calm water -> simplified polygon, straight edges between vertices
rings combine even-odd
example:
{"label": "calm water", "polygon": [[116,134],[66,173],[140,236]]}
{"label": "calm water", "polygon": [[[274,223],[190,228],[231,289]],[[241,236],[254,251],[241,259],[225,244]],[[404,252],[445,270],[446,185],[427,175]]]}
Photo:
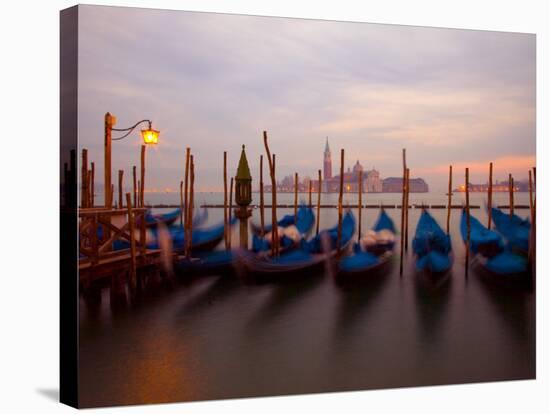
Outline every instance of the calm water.
{"label": "calm water", "polygon": [[[467,280],[464,275],[464,251],[458,231],[459,210],[453,210],[451,227],[455,264],[449,277],[433,281],[415,274],[412,254],[407,255],[404,274],[400,279],[398,255],[388,273],[367,283],[344,288],[337,286],[329,275],[306,275],[296,282],[281,284],[243,285],[237,278],[213,276],[150,285],[145,296],[125,306],[111,307],[108,289],[104,290],[100,308],[91,310],[80,300],[80,395],[83,406],[177,401],[317,392],[532,378],[535,374],[535,290],[528,286],[506,286],[495,283],[472,270]],[[411,194],[411,203],[446,203],[443,194]],[[400,203],[399,194],[366,195],[365,203]],[[336,209],[322,209],[321,228],[336,223]],[[376,219],[378,210],[366,209],[363,213],[363,229],[370,227]],[[421,210],[412,209],[409,214],[411,240]],[[198,194],[198,203],[220,201],[217,194]],[[211,209],[208,222],[220,222],[222,209]],[[445,222],[446,210],[431,210],[441,225]],[[495,194],[495,203],[508,204],[507,194]],[[472,204],[483,205],[484,195],[472,194]],[[528,204],[527,194],[516,194],[516,204]],[[157,202],[177,202],[179,195],[168,195]],[[388,209],[390,216],[399,224],[400,210]],[[336,195],[323,195],[323,203],[336,202]],[[484,209],[471,212],[486,223]],[[293,195],[280,195],[279,202],[290,202]],[[453,204],[461,204],[461,195],[454,195]],[[530,210],[517,210],[518,215],[527,216]],[[351,205],[355,196],[346,194]],[[253,220],[259,221],[255,210]]]}

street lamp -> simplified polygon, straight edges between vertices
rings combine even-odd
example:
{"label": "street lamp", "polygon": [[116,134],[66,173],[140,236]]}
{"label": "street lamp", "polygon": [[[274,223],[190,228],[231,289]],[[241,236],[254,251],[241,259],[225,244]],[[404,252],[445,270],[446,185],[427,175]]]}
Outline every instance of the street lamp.
{"label": "street lamp", "polygon": [[[104,174],[104,193],[105,207],[112,208],[111,179],[111,151],[112,141],[118,141],[123,139],[130,135],[140,124],[147,123],[147,128],[141,130],[141,135],[145,145],[155,145],[158,143],[159,131],[152,128],[152,122],[147,119],[142,120],[127,128],[116,128],[112,127],[116,124],[116,117],[107,112],[105,115],[105,132],[104,165],[105,169]],[[144,173],[143,169],[144,159],[144,152],[142,149],[142,180],[141,184],[143,190],[144,187]],[[112,136],[112,131],[125,132],[122,136],[114,138]]]}
{"label": "street lamp", "polygon": [[[125,132],[127,133],[118,138],[112,138],[113,141],[121,140],[127,137],[133,131],[134,131],[137,126],[143,123],[147,122],[149,128],[141,130],[141,134],[145,145],[154,145],[158,144],[158,138],[160,131],[152,129],[152,121],[145,119],[140,121],[139,121],[132,126],[128,128],[111,128],[112,131]],[[116,117],[115,120],[116,123]]]}

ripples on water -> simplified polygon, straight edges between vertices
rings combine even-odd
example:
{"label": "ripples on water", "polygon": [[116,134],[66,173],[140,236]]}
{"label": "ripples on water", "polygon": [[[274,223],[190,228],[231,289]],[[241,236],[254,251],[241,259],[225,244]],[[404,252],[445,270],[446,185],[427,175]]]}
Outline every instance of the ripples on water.
{"label": "ripples on water", "polygon": [[[152,283],[141,298],[124,306],[111,308],[107,289],[98,309],[89,309],[81,299],[80,312],[80,395],[83,406],[162,402],[334,391],[531,378],[535,376],[535,294],[530,284],[507,286],[483,277],[473,269],[467,280],[464,275],[464,251],[458,231],[459,210],[453,210],[451,226],[455,263],[449,275],[435,281],[417,275],[414,270],[414,258],[408,253],[404,274],[400,279],[398,254],[387,273],[364,283],[338,287],[327,274],[306,275],[298,280],[283,284],[244,285],[236,278],[212,276],[186,280]],[[445,203],[441,195],[411,194],[411,203]],[[336,210],[322,209],[321,227],[336,223]],[[372,226],[379,212],[369,209],[363,211],[363,229]],[[411,240],[420,210],[412,209],[409,216]],[[221,220],[222,210],[211,210],[208,218],[211,223]],[[399,195],[383,194],[377,200],[399,203]],[[431,212],[443,226],[446,213],[443,209]],[[472,193],[472,204],[483,205],[484,196]],[[526,194],[516,194],[516,204],[528,204]],[[507,204],[507,195],[497,193],[495,203]],[[486,213],[482,209],[471,212],[486,223]],[[400,210],[391,210],[387,212],[399,224]],[[375,195],[367,195],[365,203],[377,203]],[[518,215],[528,216],[529,210],[517,210]],[[460,204],[460,194],[452,203]]]}

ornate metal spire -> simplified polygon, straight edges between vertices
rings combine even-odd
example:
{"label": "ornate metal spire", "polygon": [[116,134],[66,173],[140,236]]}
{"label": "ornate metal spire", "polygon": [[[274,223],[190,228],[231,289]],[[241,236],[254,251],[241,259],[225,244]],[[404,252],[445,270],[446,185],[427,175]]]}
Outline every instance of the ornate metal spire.
{"label": "ornate metal spire", "polygon": [[252,179],[248,163],[245,152],[245,145],[242,145],[242,150],[239,162],[236,176],[236,180],[250,180]]}

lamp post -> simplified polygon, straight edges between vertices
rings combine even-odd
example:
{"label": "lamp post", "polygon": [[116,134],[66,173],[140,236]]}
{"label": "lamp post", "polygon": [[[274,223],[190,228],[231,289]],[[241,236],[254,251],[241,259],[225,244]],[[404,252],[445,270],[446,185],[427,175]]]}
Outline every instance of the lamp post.
{"label": "lamp post", "polygon": [[[148,128],[140,130],[145,145],[156,145],[158,142],[159,131],[152,129],[152,122],[147,119],[142,120],[127,128],[114,128],[117,118],[108,112],[105,114],[104,131],[105,129],[104,154],[104,203],[106,208],[112,208],[113,202],[111,192],[111,161],[112,153],[111,151],[112,141],[116,141],[124,139],[134,131],[141,123],[148,123]],[[127,132],[121,136],[114,138],[112,136],[112,131]]]}
{"label": "lamp post", "polygon": [[235,209],[235,216],[240,220],[240,247],[246,249],[248,248],[248,218],[252,215],[252,210],[249,206],[252,200],[251,192],[252,182],[250,171],[245,152],[245,146],[243,145],[235,179],[235,196],[236,202],[239,207]]}

